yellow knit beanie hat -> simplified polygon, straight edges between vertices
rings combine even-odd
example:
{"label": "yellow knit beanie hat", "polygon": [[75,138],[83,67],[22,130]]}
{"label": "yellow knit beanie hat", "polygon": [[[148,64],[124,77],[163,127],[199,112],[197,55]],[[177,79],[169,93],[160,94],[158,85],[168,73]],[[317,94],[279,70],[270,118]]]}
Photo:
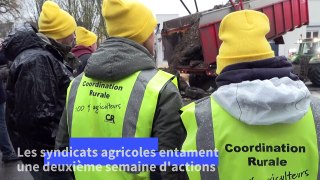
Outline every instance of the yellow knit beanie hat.
{"label": "yellow knit beanie hat", "polygon": [[151,10],[138,0],[104,0],[102,7],[102,13],[105,19],[106,23],[107,32],[110,37],[121,37],[130,39],[141,44],[143,44],[153,32],[157,24],[157,22]]}
{"label": "yellow knit beanie hat", "polygon": [[75,33],[76,31],[76,45],[90,46],[97,42],[97,35],[92,32],[88,30],[83,27],[79,27],[81,26],[77,27]]}
{"label": "yellow knit beanie hat", "polygon": [[76,26],[77,26],[74,18],[67,12],[61,9],[60,8],[55,2],[51,1],[47,1],[43,4],[42,9],[38,22],[39,27],[39,31],[47,36],[56,40],[65,38],[75,32]]}
{"label": "yellow knit beanie hat", "polygon": [[219,74],[227,66],[243,62],[248,62],[261,60],[274,57],[275,56],[268,41],[265,36],[270,30],[269,20],[267,16],[263,13],[257,11],[251,10],[244,10],[231,13],[224,17],[220,25],[219,33],[219,37],[222,41],[217,58],[217,68],[216,73]]}

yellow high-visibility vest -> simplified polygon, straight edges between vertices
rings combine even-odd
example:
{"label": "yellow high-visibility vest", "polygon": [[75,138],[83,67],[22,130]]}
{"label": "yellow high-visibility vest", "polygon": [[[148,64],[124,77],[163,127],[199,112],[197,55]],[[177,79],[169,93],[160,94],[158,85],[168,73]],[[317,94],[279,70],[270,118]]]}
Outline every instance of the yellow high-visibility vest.
{"label": "yellow high-visibility vest", "polygon": [[[160,91],[167,83],[172,82],[177,86],[177,80],[174,75],[158,70],[152,70],[145,70],[137,72],[121,80],[113,82],[95,80],[82,75],[74,79],[68,88],[66,105],[67,111],[68,130],[71,137],[106,137],[110,138],[115,137],[151,137],[152,126],[157,104]],[[93,180],[105,179],[120,180],[149,179],[149,172],[141,172],[137,174],[123,171],[111,171],[106,166],[99,172],[95,171],[91,172],[86,172],[74,171],[76,179],[95,179]]]}
{"label": "yellow high-visibility vest", "polygon": [[187,136],[181,150],[218,150],[219,154],[219,164],[215,171],[187,171],[190,180],[255,180],[287,180],[291,179],[316,180],[318,175],[319,156],[318,153],[318,144],[314,120],[311,109],[311,107],[308,112],[302,119],[292,124],[285,124],[263,125],[256,126],[246,124],[236,119],[232,116],[217,103],[212,96],[196,103],[192,103],[182,108],[183,113],[181,115],[183,123],[187,131]]}

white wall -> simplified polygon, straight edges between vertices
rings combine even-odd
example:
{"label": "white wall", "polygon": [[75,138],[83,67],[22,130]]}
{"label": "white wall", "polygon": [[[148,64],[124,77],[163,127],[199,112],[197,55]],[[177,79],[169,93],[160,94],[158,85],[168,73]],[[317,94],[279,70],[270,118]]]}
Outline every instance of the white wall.
{"label": "white wall", "polygon": [[310,22],[307,29],[307,33],[309,34],[309,37],[314,38],[320,38],[320,14],[319,10],[320,4],[320,0],[309,0],[309,16]]}
{"label": "white wall", "polygon": [[320,0],[308,0],[309,6],[309,18],[310,22],[309,25],[311,26],[316,25],[320,25]]}
{"label": "white wall", "polygon": [[279,56],[286,56],[286,58],[289,54],[289,50],[291,49],[295,49],[298,50],[299,44],[297,44],[297,40],[301,38],[305,38],[306,36],[306,34],[307,26],[303,26],[299,28],[298,28],[293,31],[287,33],[283,36],[285,44],[279,46]]}
{"label": "white wall", "polygon": [[157,20],[160,25],[158,33],[157,32],[155,42],[156,58],[156,62],[158,67],[166,67],[168,66],[167,61],[164,61],[163,47],[162,44],[161,31],[163,27],[163,22],[166,21],[179,17],[179,15],[177,14],[157,14],[156,16]]}

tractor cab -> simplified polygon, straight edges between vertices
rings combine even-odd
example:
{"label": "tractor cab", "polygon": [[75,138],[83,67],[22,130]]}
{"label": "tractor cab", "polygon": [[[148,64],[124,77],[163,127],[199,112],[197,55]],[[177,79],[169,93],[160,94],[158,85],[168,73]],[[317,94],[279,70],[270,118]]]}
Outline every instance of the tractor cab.
{"label": "tractor cab", "polygon": [[308,55],[312,56],[315,55],[320,54],[320,39],[314,38],[316,39],[309,39],[299,40],[300,43],[299,48],[298,54],[301,55]]}

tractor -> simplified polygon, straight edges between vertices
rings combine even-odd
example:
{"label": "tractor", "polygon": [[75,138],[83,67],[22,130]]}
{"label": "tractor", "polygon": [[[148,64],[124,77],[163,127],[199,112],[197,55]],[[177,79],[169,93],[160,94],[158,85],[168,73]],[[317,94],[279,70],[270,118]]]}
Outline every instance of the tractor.
{"label": "tractor", "polygon": [[307,39],[302,39],[298,40],[299,46],[298,52],[290,55],[289,59],[292,63],[294,67],[294,73],[298,75],[301,80],[305,81],[305,82],[310,80],[314,86],[320,86],[320,39],[316,38],[309,38]]}

